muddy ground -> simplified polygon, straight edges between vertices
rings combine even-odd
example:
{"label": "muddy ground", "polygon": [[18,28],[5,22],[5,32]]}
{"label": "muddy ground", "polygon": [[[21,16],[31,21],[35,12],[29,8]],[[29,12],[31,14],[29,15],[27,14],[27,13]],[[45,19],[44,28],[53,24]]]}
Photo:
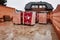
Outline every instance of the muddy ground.
{"label": "muddy ground", "polygon": [[21,25],[13,25],[12,22],[3,22],[5,23],[0,23],[0,40],[58,40],[58,38],[52,26],[52,24],[50,24],[50,23],[45,25],[43,24],[36,24],[33,26]]}

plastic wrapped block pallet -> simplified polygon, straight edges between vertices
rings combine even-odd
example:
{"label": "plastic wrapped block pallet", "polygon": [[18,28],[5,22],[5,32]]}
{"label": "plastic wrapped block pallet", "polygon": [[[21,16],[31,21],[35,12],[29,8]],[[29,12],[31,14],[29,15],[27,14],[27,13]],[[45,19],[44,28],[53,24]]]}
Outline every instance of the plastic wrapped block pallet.
{"label": "plastic wrapped block pallet", "polygon": [[21,12],[16,12],[13,17],[13,23],[16,24],[21,24]]}
{"label": "plastic wrapped block pallet", "polygon": [[39,23],[43,24],[47,24],[47,12],[43,12],[45,11],[39,13],[38,22]]}
{"label": "plastic wrapped block pallet", "polygon": [[23,24],[30,25],[34,25],[35,24],[36,12],[26,11],[27,12],[23,12]]}
{"label": "plastic wrapped block pallet", "polygon": [[58,4],[56,9],[54,10],[50,16],[50,18],[52,22],[54,28],[59,39],[60,40],[60,4]]}
{"label": "plastic wrapped block pallet", "polygon": [[54,28],[59,39],[60,40],[60,15],[59,17],[60,13],[60,12],[55,12],[57,13],[54,13],[50,15],[51,17],[50,18],[52,22]]}

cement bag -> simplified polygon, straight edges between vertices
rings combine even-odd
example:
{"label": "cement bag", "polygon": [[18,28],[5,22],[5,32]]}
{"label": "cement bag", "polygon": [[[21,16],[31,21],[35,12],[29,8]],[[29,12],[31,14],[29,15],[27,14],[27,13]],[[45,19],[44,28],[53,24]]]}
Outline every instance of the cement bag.
{"label": "cement bag", "polygon": [[27,11],[25,12],[23,12],[23,24],[30,25],[34,25],[35,23],[36,13],[35,12]]}
{"label": "cement bag", "polygon": [[21,24],[21,12],[19,11],[20,12],[16,12],[13,17],[13,23],[16,24]]}

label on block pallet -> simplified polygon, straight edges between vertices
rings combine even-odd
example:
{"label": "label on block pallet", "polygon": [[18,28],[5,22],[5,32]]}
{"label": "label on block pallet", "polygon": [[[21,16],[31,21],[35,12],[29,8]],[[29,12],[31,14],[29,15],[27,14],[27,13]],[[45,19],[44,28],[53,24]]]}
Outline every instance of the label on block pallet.
{"label": "label on block pallet", "polygon": [[23,24],[32,25],[36,24],[35,23],[35,18],[36,14],[37,13],[33,12],[27,11],[29,12],[23,12]]}

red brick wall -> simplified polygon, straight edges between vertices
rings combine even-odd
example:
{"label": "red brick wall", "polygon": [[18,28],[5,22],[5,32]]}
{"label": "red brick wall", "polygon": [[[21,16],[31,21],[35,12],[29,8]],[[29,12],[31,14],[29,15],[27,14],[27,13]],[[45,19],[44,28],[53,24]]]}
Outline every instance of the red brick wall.
{"label": "red brick wall", "polygon": [[0,18],[1,18],[5,15],[9,15],[11,18],[15,12],[15,8],[8,7],[4,6],[0,6]]}

